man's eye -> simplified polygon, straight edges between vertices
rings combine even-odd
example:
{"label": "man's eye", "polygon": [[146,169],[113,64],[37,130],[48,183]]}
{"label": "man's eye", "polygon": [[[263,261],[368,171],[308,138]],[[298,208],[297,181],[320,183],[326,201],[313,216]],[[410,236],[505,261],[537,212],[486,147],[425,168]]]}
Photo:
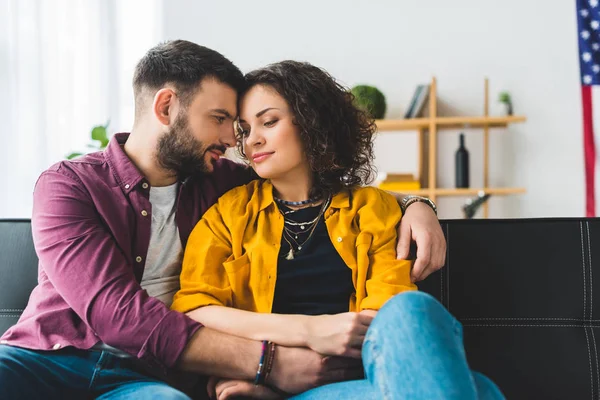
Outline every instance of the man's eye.
{"label": "man's eye", "polygon": [[219,122],[217,123],[222,124],[225,120],[226,118],[222,116],[215,116],[215,119]]}

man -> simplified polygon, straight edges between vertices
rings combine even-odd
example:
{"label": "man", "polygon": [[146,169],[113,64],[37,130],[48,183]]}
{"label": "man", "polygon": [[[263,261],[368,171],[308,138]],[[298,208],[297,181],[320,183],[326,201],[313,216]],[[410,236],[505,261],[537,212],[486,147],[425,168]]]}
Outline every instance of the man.
{"label": "man", "polygon": [[[211,375],[236,379],[253,379],[261,352],[260,344],[213,331],[168,308],[178,283],[182,252],[193,226],[222,193],[251,179],[249,169],[219,157],[235,143],[233,121],[237,113],[237,93],[244,84],[242,73],[228,60],[215,51],[184,41],[171,41],[152,48],[137,65],[133,82],[136,114],[131,134],[116,134],[105,151],[52,166],[40,176],[35,188],[32,224],[34,241],[39,260],[39,281],[19,322],[5,333],[0,342],[0,396],[9,398],[120,397],[179,399],[188,396],[166,383],[185,386],[185,375]],[[344,359],[325,358],[305,348],[279,348],[270,378],[273,385],[286,392],[297,393],[315,386],[352,377],[357,373]],[[412,276],[420,280],[444,264],[445,242],[433,210],[420,201],[410,205],[401,227],[400,256],[407,256],[411,237],[416,240],[420,251]]]}

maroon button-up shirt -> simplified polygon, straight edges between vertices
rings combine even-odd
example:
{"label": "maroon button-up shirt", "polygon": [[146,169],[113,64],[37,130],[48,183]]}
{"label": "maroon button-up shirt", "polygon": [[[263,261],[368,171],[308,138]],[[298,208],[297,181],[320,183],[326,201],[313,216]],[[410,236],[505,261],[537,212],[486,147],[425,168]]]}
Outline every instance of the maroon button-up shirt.
{"label": "maroon button-up shirt", "polygon": [[[42,173],[35,187],[32,226],[35,248],[39,258],[38,283],[20,320],[2,336],[2,343],[31,349],[48,350],[71,346],[81,349],[89,349],[100,341],[126,352],[164,371],[174,366],[190,338],[202,326],[183,314],[171,310],[160,301],[149,296],[140,286],[150,239],[152,209],[149,199],[149,184],[121,148],[129,134],[116,134],[105,151],[87,155],[76,160],[60,162]],[[179,185],[176,219],[183,247],[193,228],[207,209],[215,203],[218,197],[233,187],[247,183],[250,179],[249,169],[227,160],[217,161],[213,174],[189,179]]]}

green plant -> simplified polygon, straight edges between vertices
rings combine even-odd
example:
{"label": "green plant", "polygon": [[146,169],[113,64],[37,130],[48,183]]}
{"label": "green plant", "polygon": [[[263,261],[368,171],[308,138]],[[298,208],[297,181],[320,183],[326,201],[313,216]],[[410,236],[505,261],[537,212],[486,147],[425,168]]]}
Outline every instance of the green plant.
{"label": "green plant", "polygon": [[382,92],[374,86],[364,85],[357,85],[350,90],[355,97],[355,101],[356,105],[366,111],[375,119],[381,119],[385,116],[386,108],[386,99]]}
{"label": "green plant", "polygon": [[505,104],[507,108],[507,114],[512,116],[513,112],[512,100],[510,95],[507,91],[499,92],[498,101],[501,103]]}
{"label": "green plant", "polygon": [[[105,149],[109,142],[107,130],[109,123],[108,121],[105,125],[99,125],[94,127],[91,131],[91,139],[94,141],[86,146],[96,151]],[[70,159],[75,158],[84,154],[80,152],[72,152],[65,158]]]}

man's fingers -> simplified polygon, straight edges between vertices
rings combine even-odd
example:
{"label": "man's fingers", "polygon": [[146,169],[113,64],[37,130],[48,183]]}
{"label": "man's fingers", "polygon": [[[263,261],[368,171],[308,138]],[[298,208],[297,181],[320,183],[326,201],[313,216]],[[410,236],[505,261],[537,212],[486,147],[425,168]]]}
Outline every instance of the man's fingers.
{"label": "man's fingers", "polygon": [[354,358],[341,357],[329,356],[322,360],[327,370],[349,369],[356,368],[362,368],[362,361]]}
{"label": "man's fingers", "polygon": [[220,380],[216,386],[216,398],[219,400],[226,398],[227,398],[226,393],[228,388],[233,388],[237,383],[236,381],[232,380]]}
{"label": "man's fingers", "polygon": [[216,398],[216,386],[219,380],[219,378],[214,376],[211,376],[208,381],[207,386],[207,392],[210,399]]}
{"label": "man's fingers", "polygon": [[359,367],[347,368],[334,370],[330,371],[326,376],[324,376],[320,384],[325,384],[343,381],[362,379],[364,378],[364,372],[362,365]]}
{"label": "man's fingers", "polygon": [[431,254],[432,250],[431,245],[431,239],[428,237],[423,237],[425,238],[416,241],[419,243],[417,251],[417,257],[412,270],[411,277],[413,282],[417,281],[428,267],[430,263],[431,259]]}
{"label": "man's fingers", "polygon": [[398,229],[398,233],[399,237],[398,236],[397,250],[396,248],[397,254],[397,259],[407,259],[409,255],[410,249],[410,245],[412,237],[410,226],[409,224],[401,222]]}
{"label": "man's fingers", "polygon": [[347,349],[343,356],[354,359],[361,359],[362,357],[362,352],[361,347],[362,349],[362,343],[359,348],[352,347]]}

